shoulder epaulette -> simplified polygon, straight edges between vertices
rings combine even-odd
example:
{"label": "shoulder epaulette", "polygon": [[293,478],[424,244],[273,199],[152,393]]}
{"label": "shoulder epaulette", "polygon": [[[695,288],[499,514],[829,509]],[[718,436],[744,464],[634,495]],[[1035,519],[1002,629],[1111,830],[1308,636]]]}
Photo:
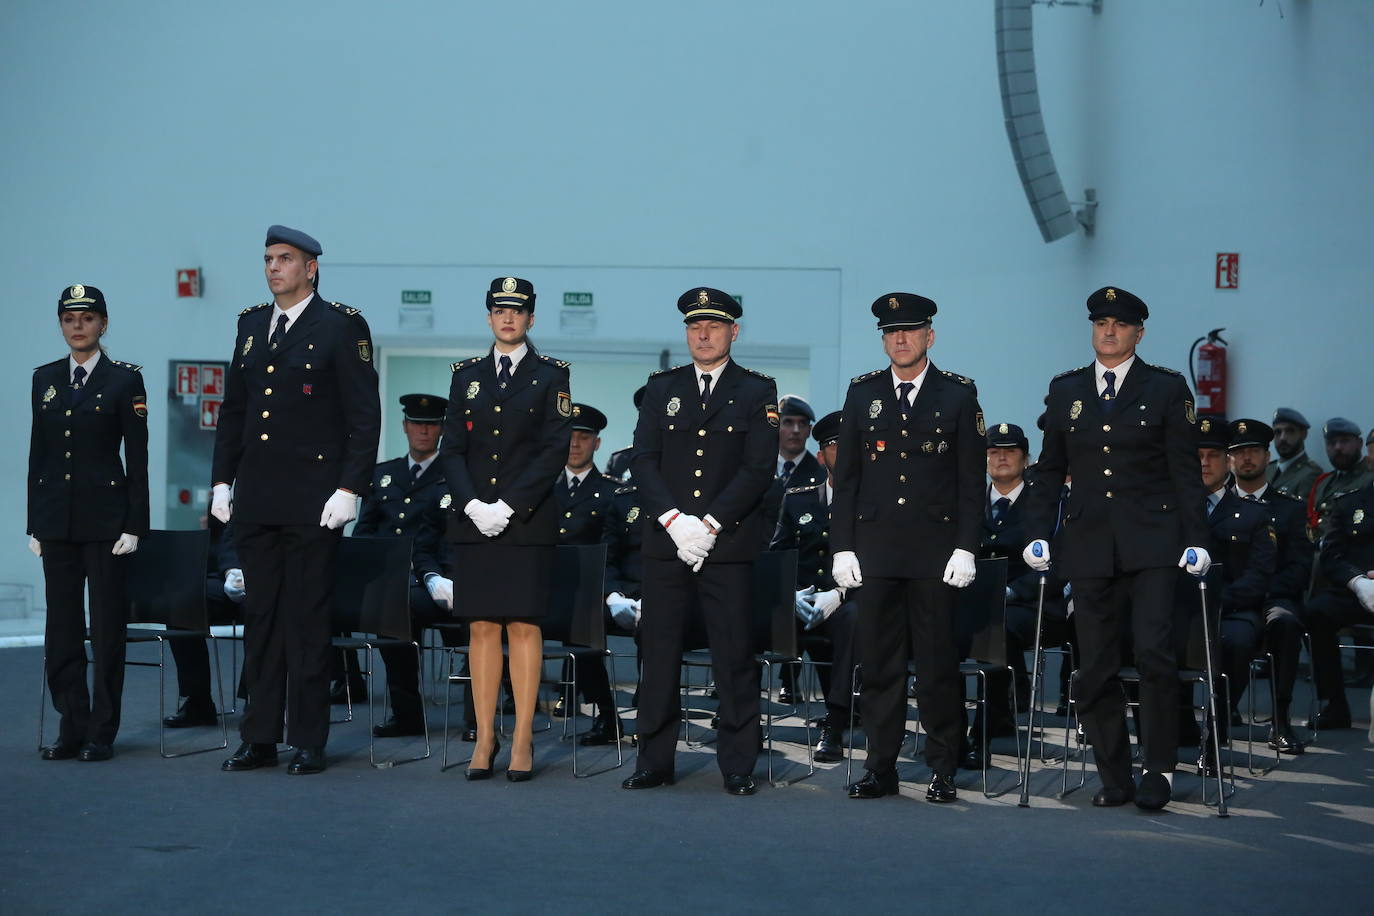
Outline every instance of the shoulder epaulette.
{"label": "shoulder epaulette", "polygon": [[1057,381],[1065,378],[1090,368],[1090,365],[1078,368],[1067,370],[1058,374],[1053,377],[1052,381]]}
{"label": "shoulder epaulette", "polygon": [[1147,363],[1143,363],[1146,367],[1168,375],[1176,376],[1180,376],[1183,374],[1179,371],[1171,368]]}
{"label": "shoulder epaulette", "polygon": [[953,381],[966,386],[976,389],[976,385],[973,379],[945,370],[939,370],[941,374]]}
{"label": "shoulder epaulette", "polygon": [[789,488],[785,489],[785,495],[790,495],[803,493],[812,491],[816,491],[820,489],[821,485],[820,483]]}
{"label": "shoulder epaulette", "polygon": [[34,371],[36,371],[67,362],[68,357],[64,357],[53,361],[52,362],[35,367]]}
{"label": "shoulder epaulette", "polygon": [[485,357],[481,356],[475,356],[462,361],[452,363],[451,365],[452,371],[456,372],[465,367],[478,363]]}
{"label": "shoulder epaulette", "polygon": [[637,491],[637,485],[633,483],[628,483],[619,487],[614,491],[614,495],[622,495],[632,493]]}
{"label": "shoulder epaulette", "polygon": [[754,376],[770,382],[775,381],[773,377],[753,369],[741,366],[740,368],[747,373]]}
{"label": "shoulder epaulette", "polygon": [[650,373],[650,378],[686,369],[691,363],[673,367],[656,370]]}
{"label": "shoulder epaulette", "polygon": [[1295,502],[1305,504],[1306,500],[1302,497],[1271,487],[1264,493],[1267,500],[1271,494],[1276,497],[1286,499]]}
{"label": "shoulder epaulette", "polygon": [[332,307],[343,312],[350,317],[360,314],[360,310],[356,308],[350,307],[338,302],[330,302]]}
{"label": "shoulder epaulette", "polygon": [[556,366],[560,368],[567,369],[570,365],[569,361],[560,360],[541,353],[535,355],[542,361]]}
{"label": "shoulder epaulette", "polygon": [[246,316],[254,312],[266,308],[268,308],[272,305],[269,303],[261,303],[244,309],[239,313],[240,317]]}
{"label": "shoulder epaulette", "polygon": [[133,364],[111,359],[110,362],[115,365],[132,371],[139,372],[143,367],[140,365]]}
{"label": "shoulder epaulette", "polygon": [[851,378],[851,384],[856,384],[867,380],[877,376],[888,370],[882,369],[878,369],[856,377]]}

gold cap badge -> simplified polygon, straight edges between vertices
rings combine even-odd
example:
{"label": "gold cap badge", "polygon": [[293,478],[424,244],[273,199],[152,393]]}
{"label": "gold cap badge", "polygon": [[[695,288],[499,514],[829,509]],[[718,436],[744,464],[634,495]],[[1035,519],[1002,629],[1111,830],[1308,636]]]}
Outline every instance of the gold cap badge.
{"label": "gold cap badge", "polygon": [[1004,435],[1009,433],[1009,426],[1005,423],[1000,424],[998,429],[999,433],[1004,434]]}
{"label": "gold cap badge", "polygon": [[708,293],[704,288],[698,292],[698,304],[702,305],[706,305],[710,302]]}
{"label": "gold cap badge", "polygon": [[1113,288],[1108,288],[1105,293],[1105,297],[1107,301],[1115,301],[1116,297],[1116,290]]}
{"label": "gold cap badge", "polygon": [[77,299],[85,297],[85,291],[84,286],[80,284],[77,284],[70,287],[70,296]]}
{"label": "gold cap badge", "polygon": [[1203,418],[1200,424],[1200,431],[1204,433],[1209,433],[1211,430],[1211,423],[1210,419]]}
{"label": "gold cap badge", "polygon": [[516,291],[517,287],[516,279],[512,277],[506,277],[502,282],[502,291],[508,293],[512,293]]}
{"label": "gold cap badge", "polygon": [[889,308],[894,310],[899,308],[899,300],[895,297],[889,297]]}
{"label": "gold cap badge", "polygon": [[1247,431],[1247,425],[1244,421],[1237,424],[1237,432],[1244,435]]}

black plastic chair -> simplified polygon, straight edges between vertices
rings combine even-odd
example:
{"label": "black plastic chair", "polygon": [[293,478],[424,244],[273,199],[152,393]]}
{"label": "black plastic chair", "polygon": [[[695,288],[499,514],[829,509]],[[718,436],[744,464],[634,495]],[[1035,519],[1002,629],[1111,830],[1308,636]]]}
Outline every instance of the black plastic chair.
{"label": "black plastic chair", "polygon": [[[138,548],[128,559],[126,574],[126,594],[130,608],[125,643],[157,643],[158,662],[125,661],[127,667],[157,667],[159,674],[159,754],[168,759],[228,748],[228,736],[224,713],[220,712],[221,744],[173,753],[167,753],[163,721],[165,717],[166,643],[175,639],[212,639],[207,617],[205,585],[210,533],[205,530],[178,531],[152,530],[140,538]],[[222,677],[217,643],[212,643],[219,710],[225,710]],[[44,715],[46,707],[46,656],[40,693],[39,744],[43,744]]]}

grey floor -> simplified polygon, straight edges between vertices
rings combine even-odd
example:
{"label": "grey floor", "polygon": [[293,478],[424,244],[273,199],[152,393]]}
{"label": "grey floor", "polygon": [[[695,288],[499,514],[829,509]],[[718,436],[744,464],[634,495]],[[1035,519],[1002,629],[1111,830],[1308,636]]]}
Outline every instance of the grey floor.
{"label": "grey floor", "polygon": [[[1116,912],[1247,910],[1261,912],[1360,911],[1374,889],[1374,753],[1363,728],[1322,734],[1318,745],[1265,776],[1242,775],[1227,820],[1202,804],[1192,766],[1182,766],[1175,785],[1182,797],[1161,814],[1090,807],[1096,780],[1063,800],[1056,797],[1059,769],[1035,764],[1031,809],[1018,809],[1016,791],[985,800],[972,773],[960,773],[960,801],[939,807],[922,800],[926,769],[914,760],[903,764],[903,797],[861,802],[845,798],[843,763],[748,799],[724,795],[711,749],[679,747],[678,785],[630,794],[618,786],[634,767],[629,745],[625,768],[584,779],[571,777],[568,744],[549,731],[536,738],[536,777],[531,783],[465,783],[460,768],[441,772],[436,758],[380,771],[367,764],[366,719],[333,728],[330,770],[320,776],[288,777],[283,768],[239,774],[220,773],[223,750],[169,761],[158,757],[156,671],[130,669],[116,759],[108,763],[44,762],[36,752],[39,648],[0,650],[0,788],[4,799],[0,838],[0,913],[131,911],[241,912],[247,909],[358,912],[400,907],[447,911],[587,912],[787,909],[798,912],[838,912],[859,908],[1062,913],[1097,905]],[[774,763],[796,777],[805,749],[790,744],[779,748]],[[798,718],[779,724],[778,738],[800,739]],[[1012,756],[998,756],[1004,786],[1014,779]],[[578,758],[592,767],[614,761],[605,750]],[[1351,691],[1352,705],[1363,720],[1369,692]],[[173,734],[178,743],[209,738],[209,729]],[[382,745],[414,753],[414,742],[392,740]],[[437,730],[443,709],[435,707],[430,721]]]}

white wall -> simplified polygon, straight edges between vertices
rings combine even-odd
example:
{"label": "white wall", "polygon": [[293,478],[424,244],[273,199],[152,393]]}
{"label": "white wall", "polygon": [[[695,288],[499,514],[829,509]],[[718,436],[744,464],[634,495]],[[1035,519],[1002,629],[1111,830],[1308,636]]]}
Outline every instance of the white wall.
{"label": "white wall", "polygon": [[[881,364],[867,303],[894,288],[924,292],[940,302],[936,363],[977,378],[988,419],[1033,423],[1049,375],[1089,359],[1083,296],[1108,282],[1139,292],[1153,307],[1144,357],[1181,368],[1191,339],[1224,324],[1235,347],[1233,412],[1265,416],[1282,401],[1319,420],[1336,413],[1374,424],[1367,334],[1358,305],[1374,284],[1366,243],[1370,233],[1374,7],[1363,0],[1292,0],[1260,7],[1252,0],[1106,0],[1104,12],[1035,8],[1039,74],[1053,149],[1072,199],[1087,185],[1099,189],[1098,236],[1041,244],[1016,176],[1000,119],[991,1],[698,3],[662,10],[648,3],[332,3],[327,5],[25,2],[7,3],[0,53],[4,217],[0,224],[0,288],[10,313],[12,391],[27,392],[30,367],[61,355],[53,298],[67,282],[97,284],[111,300],[111,355],[146,364],[151,404],[162,399],[167,357],[225,358],[237,310],[264,298],[258,262],[265,225],[278,221],[311,231],[324,243],[323,292],[380,316],[395,306],[358,300],[333,264],[534,264],[696,267],[707,284],[715,267],[837,268],[842,318],[791,303],[746,301],[751,330],[806,327],[837,350],[841,378]],[[0,555],[0,581],[39,581],[37,566],[23,549],[23,446],[0,453],[0,514],[13,538]],[[672,301],[645,302],[633,336],[680,339]],[[1241,290],[1212,290],[1213,254],[1241,251]],[[175,300],[174,269],[204,267],[205,299]],[[165,428],[152,416],[154,518],[160,519]],[[18,441],[29,420],[21,394],[0,407]],[[843,394],[813,385],[817,409],[832,409]],[[480,309],[465,318],[480,334]]]}

